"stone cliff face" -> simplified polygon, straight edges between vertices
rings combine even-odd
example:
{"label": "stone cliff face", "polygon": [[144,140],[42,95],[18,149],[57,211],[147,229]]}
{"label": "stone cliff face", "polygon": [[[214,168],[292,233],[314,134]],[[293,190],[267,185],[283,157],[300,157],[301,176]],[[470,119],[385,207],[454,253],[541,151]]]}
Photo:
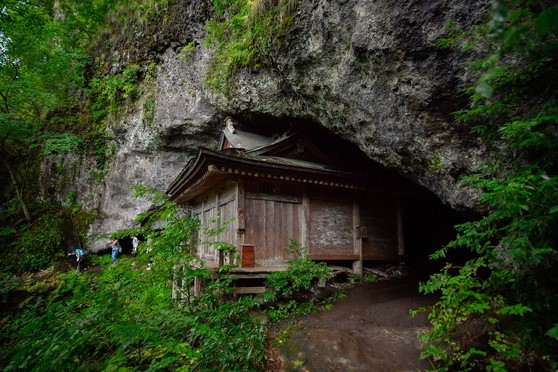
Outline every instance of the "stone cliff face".
{"label": "stone cliff face", "polygon": [[[420,0],[395,1],[381,0],[301,0],[293,11],[294,24],[287,38],[269,52],[269,64],[256,72],[240,71],[234,77],[233,91],[226,95],[216,94],[207,89],[204,84],[213,53],[204,47],[203,23],[209,13],[210,6],[193,6],[191,2],[178,1],[170,7],[172,27],[166,26],[169,32],[153,32],[157,37],[156,44],[144,33],[145,43],[131,43],[127,54],[114,49],[109,57],[112,67],[145,57],[157,61],[156,80],[150,83],[145,95],[116,122],[112,124],[116,148],[104,181],[97,182],[86,172],[88,159],[74,160],[74,181],[64,186],[64,192],[75,190],[84,206],[97,211],[97,219],[90,231],[92,249],[101,249],[103,242],[93,240],[99,235],[132,226],[134,217],[148,207],[146,200],[131,198],[130,186],[137,184],[152,185],[163,191],[201,146],[212,147],[216,145],[224,118],[230,115],[240,120],[254,116],[287,121],[303,119],[323,126],[355,144],[371,158],[397,171],[430,190],[453,209],[468,209],[474,206],[475,194],[458,183],[461,178],[473,171],[486,154],[466,129],[452,123],[451,112],[466,105],[466,100],[458,91],[470,83],[459,67],[463,57],[458,51],[442,50],[434,46],[434,41],[443,34],[445,24],[452,21],[467,24],[480,21],[485,1]],[[154,102],[153,120],[146,120],[148,99]],[[194,40],[196,47],[193,51],[183,51],[182,46]]]}

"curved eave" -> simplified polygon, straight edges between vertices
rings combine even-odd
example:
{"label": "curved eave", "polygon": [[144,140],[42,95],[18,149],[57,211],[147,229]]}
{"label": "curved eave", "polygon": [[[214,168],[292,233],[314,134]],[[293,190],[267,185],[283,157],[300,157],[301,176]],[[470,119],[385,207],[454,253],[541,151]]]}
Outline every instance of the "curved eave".
{"label": "curved eave", "polygon": [[350,189],[364,189],[361,185],[368,183],[369,179],[356,174],[337,171],[324,168],[303,166],[299,164],[289,164],[288,159],[276,162],[272,159],[258,159],[254,157],[233,156],[202,148],[195,159],[187,165],[169,187],[167,193],[173,201],[180,203],[186,202],[207,191],[220,182],[224,182],[226,179],[255,178],[271,180],[302,183]]}
{"label": "curved eave", "polygon": [[180,190],[182,185],[186,179],[191,177],[193,173],[197,170],[199,171],[199,166],[202,159],[202,150],[200,149],[195,159],[189,161],[179,174],[168,187],[166,192],[171,198],[172,201],[176,195]]}
{"label": "curved eave", "polygon": [[227,173],[219,171],[216,167],[209,165],[205,173],[193,183],[183,189],[179,194],[171,195],[171,200],[172,200],[179,204],[183,204],[208,191],[218,184],[222,184],[231,176]]}

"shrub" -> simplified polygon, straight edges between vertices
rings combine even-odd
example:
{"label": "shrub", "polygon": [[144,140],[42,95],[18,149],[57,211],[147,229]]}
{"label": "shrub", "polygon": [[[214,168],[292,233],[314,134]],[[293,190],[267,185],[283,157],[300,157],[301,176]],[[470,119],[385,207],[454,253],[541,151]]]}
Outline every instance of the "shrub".
{"label": "shrub", "polygon": [[289,270],[273,273],[267,276],[266,281],[266,286],[272,290],[266,294],[266,300],[273,300],[282,297],[287,297],[302,291],[308,291],[317,279],[326,279],[330,278],[330,273],[326,263],[322,261],[318,263],[307,259],[294,259],[289,262]]}
{"label": "shrub", "polygon": [[432,327],[420,337],[427,343],[423,356],[431,359],[441,369],[506,371],[511,370],[554,370],[558,365],[558,345],[555,334],[558,315],[554,310],[558,305],[558,294],[554,289],[558,284],[554,269],[558,260],[557,242],[558,206],[557,148],[558,102],[553,94],[557,87],[555,55],[558,50],[558,8],[547,3],[497,1],[493,5],[490,23],[460,35],[478,42],[477,52],[490,52],[486,59],[469,63],[472,72],[480,74],[476,85],[466,91],[471,95],[472,108],[455,113],[458,123],[471,125],[471,132],[486,144],[499,146],[490,163],[480,167],[478,173],[463,180],[481,190],[480,206],[485,213],[479,220],[456,226],[458,237],[447,246],[434,254],[433,258],[444,259],[449,249],[465,249],[471,251],[473,258],[460,267],[450,264],[420,287],[424,293],[441,293],[440,301],[428,309]]}

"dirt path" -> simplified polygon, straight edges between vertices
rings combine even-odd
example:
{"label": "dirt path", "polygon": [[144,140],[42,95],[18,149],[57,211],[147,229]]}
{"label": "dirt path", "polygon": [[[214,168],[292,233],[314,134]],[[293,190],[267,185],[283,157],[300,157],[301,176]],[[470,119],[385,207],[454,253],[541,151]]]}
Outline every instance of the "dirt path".
{"label": "dirt path", "polygon": [[426,361],[419,361],[420,345],[416,337],[417,332],[428,327],[428,321],[425,315],[421,314],[413,318],[409,314],[408,310],[433,303],[435,298],[418,294],[418,279],[415,275],[404,278],[361,284],[347,291],[347,296],[337,301],[332,310],[300,317],[296,320],[297,324],[288,334],[284,342],[278,346],[283,371],[304,371],[315,372],[338,371],[422,371],[429,367]]}

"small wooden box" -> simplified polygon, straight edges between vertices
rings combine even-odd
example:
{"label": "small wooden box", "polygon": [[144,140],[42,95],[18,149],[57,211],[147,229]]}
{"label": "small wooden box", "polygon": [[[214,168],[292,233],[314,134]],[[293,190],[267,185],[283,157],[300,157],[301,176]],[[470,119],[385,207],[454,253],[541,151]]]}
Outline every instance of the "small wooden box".
{"label": "small wooden box", "polygon": [[356,228],[356,232],[357,238],[366,238],[368,237],[367,230],[366,226],[359,226]]}
{"label": "small wooden box", "polygon": [[255,249],[254,245],[243,244],[241,247],[241,267],[251,268],[254,267],[255,259]]}

